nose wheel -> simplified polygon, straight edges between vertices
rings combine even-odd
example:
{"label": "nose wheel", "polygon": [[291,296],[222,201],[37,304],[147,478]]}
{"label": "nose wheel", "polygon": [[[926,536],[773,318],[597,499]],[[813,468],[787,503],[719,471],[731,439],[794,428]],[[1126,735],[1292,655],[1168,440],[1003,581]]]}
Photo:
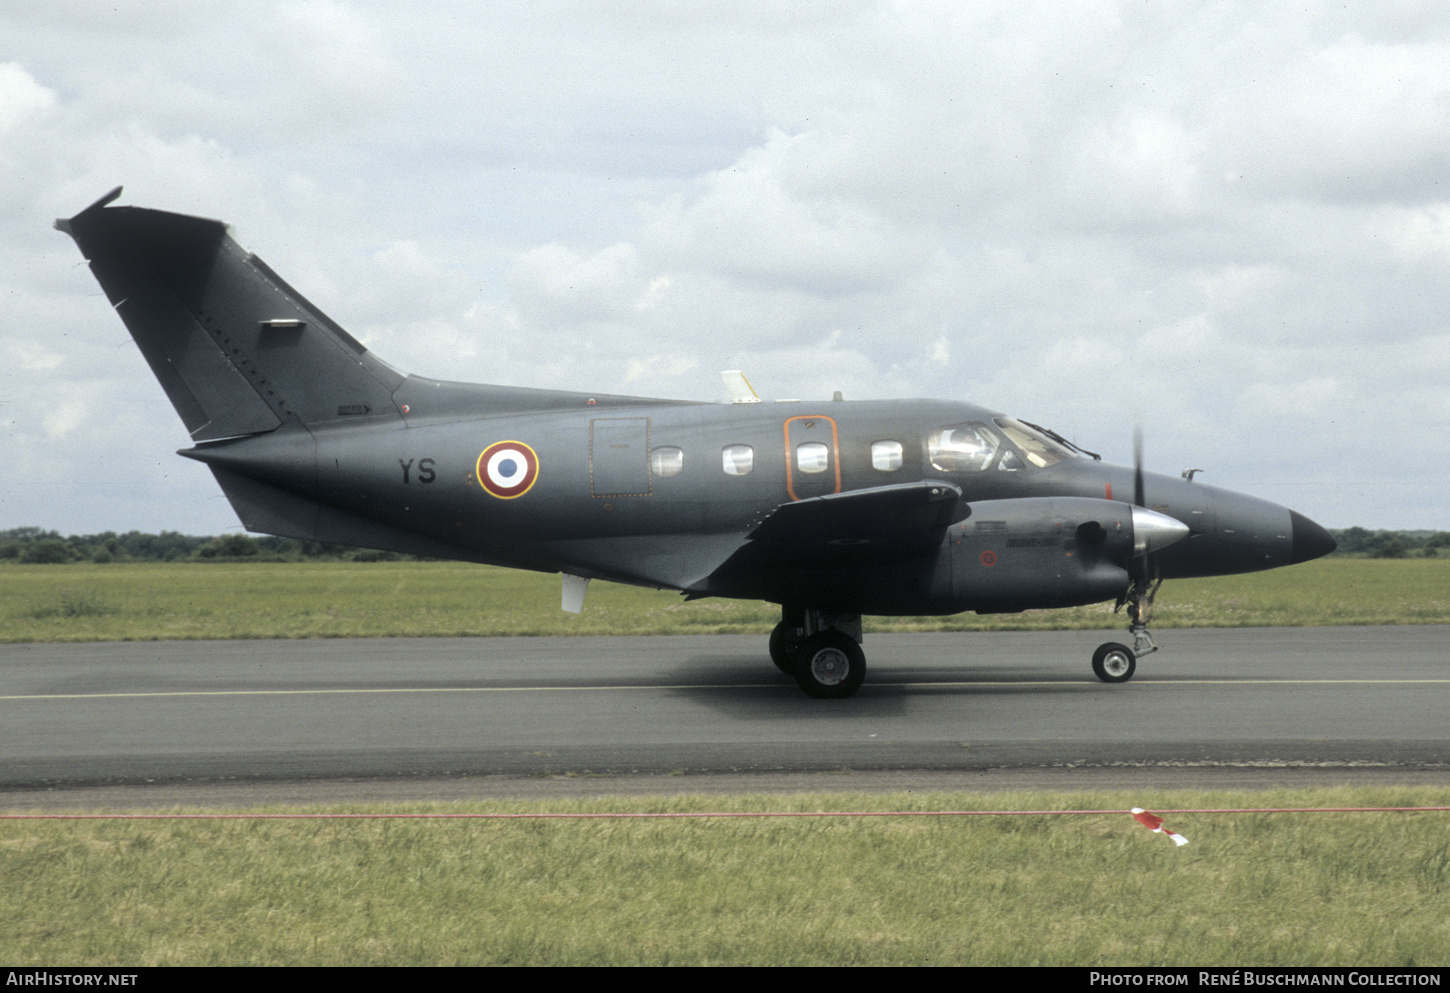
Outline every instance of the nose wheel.
{"label": "nose wheel", "polygon": [[1136,654],[1126,646],[1118,643],[1105,643],[1098,648],[1093,656],[1092,667],[1095,674],[1102,681],[1112,683],[1125,682],[1132,678],[1136,668]]}

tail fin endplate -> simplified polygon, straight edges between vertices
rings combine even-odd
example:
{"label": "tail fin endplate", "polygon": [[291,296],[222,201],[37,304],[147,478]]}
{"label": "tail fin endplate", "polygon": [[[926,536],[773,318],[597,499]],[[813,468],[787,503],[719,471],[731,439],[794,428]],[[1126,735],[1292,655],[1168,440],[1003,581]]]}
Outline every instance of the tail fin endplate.
{"label": "tail fin endplate", "polygon": [[391,396],[405,378],[373,355],[257,258],[239,247],[222,222],[134,207],[108,207],[121,191],[119,187],[82,212],[55,225],[73,238],[196,442],[270,431],[290,422],[302,426],[366,415],[400,415]]}

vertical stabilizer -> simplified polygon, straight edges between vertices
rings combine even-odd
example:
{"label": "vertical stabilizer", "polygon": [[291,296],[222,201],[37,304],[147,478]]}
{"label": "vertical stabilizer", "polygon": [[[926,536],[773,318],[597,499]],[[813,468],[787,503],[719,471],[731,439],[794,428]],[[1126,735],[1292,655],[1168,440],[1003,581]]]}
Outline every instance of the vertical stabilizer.
{"label": "vertical stabilizer", "polygon": [[120,188],[74,217],[56,221],[56,228],[71,234],[195,441],[267,432],[288,423],[306,426],[347,418],[400,416],[391,395],[404,380],[279,277],[266,264],[237,245],[220,221],[132,207],[110,207]]}

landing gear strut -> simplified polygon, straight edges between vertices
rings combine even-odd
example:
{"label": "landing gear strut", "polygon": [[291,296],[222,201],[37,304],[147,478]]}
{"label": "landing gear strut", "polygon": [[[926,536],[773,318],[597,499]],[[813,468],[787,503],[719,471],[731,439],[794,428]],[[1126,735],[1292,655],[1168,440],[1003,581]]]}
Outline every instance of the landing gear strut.
{"label": "landing gear strut", "polygon": [[1129,630],[1133,640],[1133,647],[1111,642],[1101,645],[1094,654],[1092,662],[1093,671],[1100,680],[1111,683],[1126,682],[1134,675],[1137,659],[1158,650],[1148,625],[1151,621],[1153,602],[1162,580],[1136,580],[1118,604],[1118,608],[1128,605]]}
{"label": "landing gear strut", "polygon": [[800,628],[789,622],[782,620],[772,631],[769,641],[769,653],[773,662],[780,670],[788,675],[794,676],[798,665],[798,655],[805,636]]}
{"label": "landing gear strut", "polygon": [[851,696],[862,684],[866,669],[865,657],[861,647],[861,622],[859,614],[786,606],[782,610],[782,620],[771,633],[769,647],[772,660],[780,670],[793,677],[804,693],[815,698],[843,698]]}

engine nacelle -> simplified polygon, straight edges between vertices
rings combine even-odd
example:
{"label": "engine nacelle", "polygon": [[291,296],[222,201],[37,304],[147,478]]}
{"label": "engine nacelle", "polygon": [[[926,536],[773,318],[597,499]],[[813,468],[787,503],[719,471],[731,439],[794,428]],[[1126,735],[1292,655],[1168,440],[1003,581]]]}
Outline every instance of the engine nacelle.
{"label": "engine nacelle", "polygon": [[1134,555],[1153,550],[1187,534],[1187,527],[1167,516],[1122,502],[1078,497],[1040,497],[972,502],[970,517],[948,528],[934,586],[945,586],[942,566],[949,565],[952,609],[990,613],[1084,605],[1118,597],[1129,587],[1129,564]]}

